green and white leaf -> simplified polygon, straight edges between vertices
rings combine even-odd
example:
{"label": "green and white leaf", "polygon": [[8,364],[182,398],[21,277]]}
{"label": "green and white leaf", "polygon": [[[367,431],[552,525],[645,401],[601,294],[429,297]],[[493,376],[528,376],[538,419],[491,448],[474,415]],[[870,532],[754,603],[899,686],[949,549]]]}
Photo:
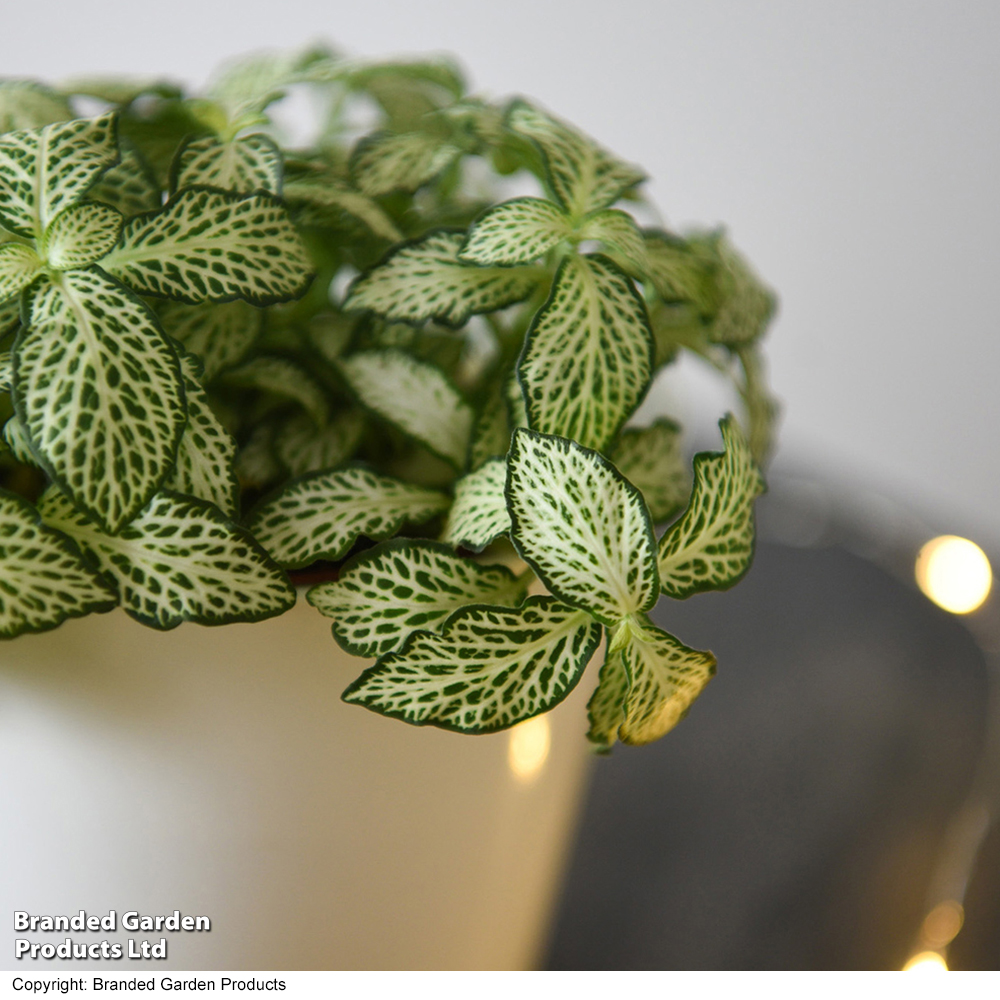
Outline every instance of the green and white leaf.
{"label": "green and white leaf", "polygon": [[170,629],[187,620],[210,625],[263,620],[288,610],[295,602],[295,589],[252,538],[208,502],[166,491],[159,492],[142,512],[116,535],[107,534],[77,511],[65,496],[53,487],[43,496],[38,508],[45,522],[70,536],[97,561],[106,578],[116,586],[121,604],[130,616],[157,629]]}
{"label": "green and white leaf", "polygon": [[216,505],[230,518],[237,518],[239,510],[239,488],[233,465],[237,447],[235,441],[218,420],[211,408],[205,393],[196,377],[196,369],[190,358],[182,358],[182,365],[188,421],[179,443],[175,467],[164,481],[164,488],[205,500]]}
{"label": "green and white leaf", "polygon": [[536,267],[484,267],[462,264],[457,257],[464,235],[459,232],[439,231],[396,249],[380,264],[354,282],[343,307],[349,310],[369,309],[390,320],[419,323],[432,318],[455,327],[463,325],[472,314],[494,311],[525,299],[545,277],[544,269]]}
{"label": "green and white leaf", "polygon": [[364,414],[358,410],[346,410],[336,415],[324,426],[319,428],[307,414],[296,414],[276,431],[273,445],[276,456],[292,476],[300,476],[311,472],[332,469],[342,464],[354,455],[365,429]]}
{"label": "green and white leaf", "polygon": [[224,141],[214,136],[191,138],[181,147],[173,164],[171,180],[171,194],[185,187],[204,186],[217,188],[237,194],[247,194],[262,191],[277,195],[281,193],[283,159],[280,149],[267,135],[257,133]]}
{"label": "green and white leaf", "polygon": [[588,703],[588,716],[590,724],[587,738],[603,752],[609,752],[617,741],[619,728],[625,719],[625,702],[629,689],[629,679],[623,662],[621,648],[607,655],[599,673],[599,682]]}
{"label": "green and white leaf", "polygon": [[441,173],[461,153],[460,149],[444,140],[439,136],[423,132],[381,133],[366,137],[357,146],[351,156],[350,169],[353,179],[362,193],[372,198],[399,190],[412,192]]}
{"label": "green and white leaf", "polygon": [[608,456],[616,467],[643,495],[654,524],[668,520],[684,506],[690,494],[690,476],[681,447],[681,432],[679,427],[668,419],[660,418],[649,427],[625,429]]}
{"label": "green and white leaf", "polygon": [[43,266],[43,262],[32,248],[24,244],[14,242],[0,243],[0,301],[17,295],[28,286]]}
{"label": "green and white leaf", "polygon": [[20,299],[16,297],[0,303],[0,338],[5,336],[20,323]]}
{"label": "green and white leaf", "polygon": [[329,413],[329,405],[323,388],[301,366],[286,358],[277,356],[261,355],[225,372],[223,379],[226,384],[274,394],[296,402],[303,407],[317,425],[321,426],[326,423]]}
{"label": "green and white leaf", "polygon": [[305,566],[319,559],[336,560],[342,558],[362,535],[376,541],[391,537],[406,523],[420,524],[448,508],[451,500],[446,494],[400,481],[358,466],[311,474],[289,484],[257,506],[248,519],[249,530],[280,565],[291,567]]}
{"label": "green and white leaf", "polygon": [[760,280],[745,258],[723,237],[716,244],[720,265],[716,278],[720,301],[719,307],[709,328],[709,340],[735,347],[752,343],[764,333],[776,309],[776,298]]}
{"label": "green and white leaf", "polygon": [[537,145],[544,158],[552,191],[573,219],[579,220],[588,214],[612,204],[627,190],[645,179],[645,174],[635,166],[620,161],[574,128],[521,101],[515,101],[508,114],[508,127]]}
{"label": "green and white leaf", "polygon": [[73,118],[73,112],[66,98],[37,82],[26,80],[0,80],[0,133],[37,128],[56,122],[66,121]]}
{"label": "green and white leaf", "polygon": [[13,366],[12,357],[9,352],[0,352],[0,391],[5,392],[9,392],[13,381]]}
{"label": "green and white leaf", "polygon": [[662,592],[680,600],[700,591],[727,589],[737,583],[749,569],[754,553],[754,529],[753,502],[765,489],[761,475],[754,464],[748,444],[734,419],[729,415],[720,423],[725,449],[723,453],[701,452],[694,458],[694,486],[689,506],[680,520],[670,527],[660,539],[658,560]]}
{"label": "green and white leaf", "polygon": [[44,251],[49,267],[61,270],[84,267],[99,260],[107,254],[117,243],[125,220],[116,209],[98,202],[81,202],[66,208],[55,217],[45,233],[44,242]]}
{"label": "green and white leaf", "polygon": [[[471,435],[468,467],[475,471],[491,458],[506,455],[509,445],[512,429],[505,394],[505,383],[497,381],[490,388],[484,405],[474,421]],[[520,389],[515,380],[515,386],[520,395]]]}
{"label": "green and white leaf", "polygon": [[59,88],[60,93],[64,95],[84,95],[117,105],[128,105],[141,96],[148,95],[166,98],[177,98],[182,96],[181,88],[170,81],[155,77],[109,76],[94,75],[71,78],[62,82]]}
{"label": "green and white leaf", "polygon": [[518,553],[528,562],[553,594],[587,611],[608,626],[653,607],[659,593],[655,544],[649,514],[641,494],[603,456],[568,440],[519,429],[513,435],[508,461],[507,504],[511,519],[511,539]]}
{"label": "green and white leaf", "polygon": [[641,279],[646,275],[650,267],[643,235],[633,219],[628,213],[614,208],[595,213],[587,217],[580,229],[579,236],[580,240],[596,240],[602,242],[605,251],[621,268],[632,276]]}
{"label": "green and white leaf", "polygon": [[286,183],[283,194],[288,204],[306,206],[321,220],[345,213],[359,220],[375,235],[392,242],[401,241],[402,235],[389,217],[371,197],[356,190],[346,183],[335,178],[323,176],[322,181],[306,180],[296,180]]}
{"label": "green and white leaf", "polygon": [[3,437],[14,458],[19,462],[37,467],[40,462],[32,451],[22,424],[15,414],[7,420],[3,427]]}
{"label": "green and white leaf", "polygon": [[626,744],[641,745],[655,741],[671,730],[688,712],[692,704],[715,673],[716,659],[711,653],[690,649],[667,632],[648,624],[644,626],[645,638],[635,638],[622,649],[621,656],[630,684],[624,707],[624,719],[619,728],[619,736]]}
{"label": "green and white leaf", "polygon": [[105,172],[87,194],[88,199],[106,204],[116,209],[126,218],[158,210],[162,206],[161,193],[154,175],[135,149],[123,143],[120,161]]}
{"label": "green and white leaf", "polygon": [[715,274],[717,263],[714,247],[717,237],[712,235],[687,241],[663,232],[647,231],[644,235],[647,275],[659,296],[667,303],[691,303],[702,316],[710,316],[716,309]]}
{"label": "green and white leaf", "polygon": [[344,692],[343,700],[416,725],[430,725],[465,733],[492,733],[551,709],[573,690],[600,641],[601,629],[588,615],[547,597],[531,597],[518,608],[468,607],[453,614],[438,634],[420,630],[410,635],[400,650],[384,657],[366,671]]}
{"label": "green and white leaf", "polygon": [[654,344],[645,306],[638,292],[624,273],[608,259],[600,256],[567,258],[560,265],[549,299],[532,321],[517,370],[525,393],[530,426],[540,432],[570,438],[589,448],[603,450],[641,401],[651,379]]}
{"label": "green and white leaf", "polygon": [[511,525],[505,494],[507,467],[505,458],[494,458],[475,471],[459,479],[455,485],[455,496],[441,538],[450,545],[479,552],[496,539],[509,533]]}
{"label": "green and white leaf", "polygon": [[565,212],[553,202],[539,198],[523,197],[505,202],[486,211],[473,225],[459,252],[459,259],[464,262],[485,265],[510,265],[530,263],[543,256],[561,242],[575,239],[574,229]]}
{"label": "green and white leaf", "polygon": [[393,539],[357,555],[342,568],[337,581],[314,586],[307,595],[309,602],[333,621],[333,637],[347,651],[357,656],[378,657],[398,649],[409,634],[419,629],[435,632],[452,613],[472,603],[513,607],[524,597],[524,587],[504,566],[482,566],[434,542]]}
{"label": "green and white leaf", "polygon": [[473,419],[472,410],[441,370],[397,350],[380,350],[356,353],[337,362],[338,369],[362,404],[458,468],[464,466]]}
{"label": "green and white leaf", "polygon": [[111,610],[117,602],[114,592],[87,565],[73,541],[43,524],[34,508],[22,498],[0,490],[0,637],[9,638],[25,632],[37,632],[55,627],[67,618]]}
{"label": "green and white leaf", "polygon": [[185,348],[197,356],[203,364],[205,381],[209,381],[222,371],[239,363],[260,336],[263,327],[264,313],[254,306],[240,299],[231,302],[193,305],[179,302],[165,302],[159,309],[160,322],[167,334],[184,344]]}
{"label": "green and white leaf", "polygon": [[119,246],[102,261],[102,267],[141,294],[173,298],[190,303],[227,301],[238,298],[260,305],[293,299],[303,292],[313,276],[308,255],[280,200],[260,192],[244,197],[216,190],[189,188],[179,192],[160,212],[131,219],[125,226]]}
{"label": "green and white leaf", "polygon": [[20,235],[40,240],[51,222],[59,212],[80,200],[105,170],[118,161],[116,120],[112,113],[100,117],[52,124],[36,130],[11,132],[0,136],[0,219],[5,227]]}
{"label": "green and white leaf", "polygon": [[175,352],[160,330],[152,313],[141,301],[98,269],[68,271],[32,286],[25,295],[28,326],[20,332],[14,346],[15,373],[14,396],[16,411],[45,469],[81,508],[112,532],[131,520],[152,496],[172,466],[186,417],[181,374]]}

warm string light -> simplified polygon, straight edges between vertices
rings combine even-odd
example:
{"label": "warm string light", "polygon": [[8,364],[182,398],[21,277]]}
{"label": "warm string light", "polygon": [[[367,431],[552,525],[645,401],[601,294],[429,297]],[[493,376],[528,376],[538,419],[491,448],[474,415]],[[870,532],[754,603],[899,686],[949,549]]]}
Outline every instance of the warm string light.
{"label": "warm string light", "polygon": [[541,715],[514,726],[510,731],[508,750],[508,763],[511,771],[518,780],[524,783],[534,780],[542,769],[549,755],[551,743],[550,725],[547,716]]}
{"label": "warm string light", "polygon": [[915,572],[917,583],[926,596],[945,610],[957,614],[967,614],[979,608],[989,595],[992,584],[992,572],[989,561],[983,551],[974,543],[958,536],[946,535],[929,540],[921,549],[916,560]]}

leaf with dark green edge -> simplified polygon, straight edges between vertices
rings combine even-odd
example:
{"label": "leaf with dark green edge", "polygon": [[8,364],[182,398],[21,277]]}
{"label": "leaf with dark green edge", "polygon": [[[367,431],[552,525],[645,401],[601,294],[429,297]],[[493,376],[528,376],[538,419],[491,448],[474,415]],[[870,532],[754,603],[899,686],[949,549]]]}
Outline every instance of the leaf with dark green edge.
{"label": "leaf with dark green edge", "polygon": [[503,382],[498,380],[489,388],[485,403],[474,421],[470,441],[468,468],[472,471],[477,470],[491,458],[506,455],[509,445],[512,428],[505,395]]}
{"label": "leaf with dark green edge", "polygon": [[690,494],[690,476],[681,447],[681,428],[667,418],[660,418],[646,428],[627,428],[614,444],[609,456],[614,465],[642,493],[654,523],[664,522],[674,516],[685,504]]}
{"label": "leaf with dark green edge", "polygon": [[449,512],[441,538],[447,544],[479,553],[492,542],[510,531],[511,522],[507,507],[505,492],[507,467],[505,458],[494,458],[475,471],[457,480],[455,484],[455,498]]}
{"label": "leaf with dark green edge", "polygon": [[92,119],[81,119],[49,125],[39,129],[13,132],[0,136],[0,223],[19,235],[40,240],[48,226],[58,213],[81,199],[104,171],[116,163],[119,157],[115,114],[108,114]]}
{"label": "leaf with dark green edge", "polygon": [[358,410],[345,410],[331,418],[325,426],[318,427],[308,415],[300,413],[280,425],[275,432],[273,446],[275,455],[293,477],[313,472],[332,469],[341,465],[353,456],[359,445],[366,425],[363,413]]}
{"label": "leaf with dark green edge", "polygon": [[392,537],[405,523],[419,524],[446,510],[452,501],[446,494],[381,475],[361,466],[349,466],[338,470],[314,473],[292,481],[261,502],[247,517],[249,530],[280,564],[290,568],[306,566],[319,559],[337,560],[343,557],[362,535],[376,541]]}
{"label": "leaf with dark green edge", "polygon": [[683,516],[665,532],[659,542],[658,560],[662,592],[671,598],[682,599],[705,590],[725,590],[737,583],[749,569],[754,553],[754,527],[753,502],[765,489],[763,480],[753,461],[748,444],[733,417],[729,415],[720,422],[725,449],[723,453],[703,452],[694,457],[694,486],[689,505]]}
{"label": "leaf with dark green edge", "polygon": [[482,265],[511,265],[532,263],[562,242],[572,240],[575,236],[574,228],[566,214],[559,206],[548,200],[522,196],[489,209],[474,222],[458,254],[459,261]]}
{"label": "leaf with dark green edge", "polygon": [[695,650],[683,644],[672,635],[647,623],[643,627],[643,637],[635,636],[621,649],[622,660],[629,679],[629,688],[624,707],[624,719],[619,728],[620,739],[626,744],[641,745],[655,741],[671,730],[688,712],[692,704],[715,673],[716,660],[712,653]]}
{"label": "leaf with dark green edge", "polygon": [[687,240],[658,230],[645,230],[644,235],[647,276],[659,296],[667,303],[691,303],[703,317],[711,316],[716,307],[714,275],[717,265],[714,247],[715,235]]}
{"label": "leaf with dark green edge", "polygon": [[329,406],[324,389],[302,366],[284,357],[261,355],[223,373],[221,380],[227,385],[256,390],[273,394],[292,400],[301,405],[319,427],[326,423],[329,413]]}
{"label": "leaf with dark green edge", "polygon": [[304,292],[313,276],[307,252],[290,221],[283,203],[273,196],[260,192],[244,197],[212,189],[189,188],[179,192],[160,211],[128,220],[118,247],[102,260],[102,267],[141,294],[176,299],[190,303],[228,301],[239,298],[260,306],[296,298]]}
{"label": "leaf with dark green edge", "polygon": [[181,361],[184,383],[188,420],[178,446],[175,466],[164,481],[163,488],[203,499],[214,504],[228,516],[235,519],[239,513],[239,487],[233,466],[237,446],[235,441],[218,420],[196,375],[197,367],[190,357],[182,357]]}
{"label": "leaf with dark green edge", "polygon": [[344,303],[345,310],[368,309],[390,320],[418,323],[431,319],[456,327],[462,326],[472,314],[494,311],[525,299],[547,275],[543,268],[531,266],[517,267],[484,267],[462,264],[456,256],[465,236],[459,231],[440,230],[396,248],[376,267],[354,281]]}
{"label": "leaf with dark green edge", "polygon": [[612,625],[651,608],[659,595],[655,542],[649,512],[640,492],[604,457],[569,440],[519,429],[514,432],[507,462],[508,472],[505,490],[511,521],[510,537],[519,555],[527,561],[554,595],[587,611],[604,624]]}
{"label": "leaf with dark green edge", "polygon": [[441,173],[461,154],[461,150],[437,135],[423,132],[387,133],[372,134],[360,141],[352,153],[349,164],[351,175],[359,190],[368,197],[376,197],[396,191],[412,192]]}
{"label": "leaf with dark green edge", "polygon": [[305,206],[321,221],[345,213],[361,221],[373,234],[391,242],[402,240],[402,235],[389,217],[371,197],[356,190],[346,183],[335,178],[325,176],[320,180],[296,180],[286,183],[283,194],[290,206]]}
{"label": "leaf with dark green edge", "polygon": [[204,367],[204,378],[208,382],[222,371],[238,364],[257,340],[262,332],[264,317],[263,310],[241,300],[231,302],[193,305],[185,303],[169,301],[159,306],[159,317],[164,330],[170,336],[184,344],[185,348],[200,359]]}
{"label": "leaf with dark green edge", "polygon": [[585,613],[545,596],[533,597],[515,609],[479,606],[466,607],[454,613],[437,633],[420,630],[411,634],[398,651],[383,657],[345,690],[343,700],[414,725],[430,725],[465,733],[494,733],[551,709],[573,691],[601,639],[601,627]]}
{"label": "leaf with dark green edge", "polygon": [[647,274],[649,267],[643,235],[630,214],[614,208],[594,213],[586,218],[580,228],[578,236],[580,240],[596,240],[602,243],[606,254],[618,264],[622,269],[633,277],[641,279]]}
{"label": "leaf with dark green edge", "polygon": [[364,406],[424,445],[435,454],[461,469],[465,462],[473,416],[472,409],[440,369],[419,361],[400,351],[383,350],[357,353],[337,361],[337,367],[349,386]]}
{"label": "leaf with dark green edge", "polygon": [[20,299],[16,297],[0,303],[0,338],[4,337],[20,324]]}
{"label": "leaf with dark green edge", "polygon": [[436,631],[451,614],[468,605],[515,606],[523,599],[525,588],[505,566],[484,566],[458,555],[442,544],[422,540],[392,539],[355,556],[341,568],[337,581],[317,585],[308,592],[306,599],[324,615],[333,619],[333,636],[342,648],[356,656],[377,657],[397,650],[409,634],[417,630]]}
{"label": "leaf with dark green edge", "polygon": [[103,203],[85,201],[70,206],[57,215],[46,230],[43,242],[43,252],[50,267],[59,270],[81,268],[98,261],[114,247],[120,236],[124,221],[123,216],[115,209]]}
{"label": "leaf with dark green edge", "polygon": [[736,348],[735,353],[745,376],[740,391],[746,411],[750,450],[759,468],[765,467],[773,449],[777,421],[781,411],[781,404],[770,392],[765,374],[763,359],[756,345],[748,344]]}
{"label": "leaf with dark green edge", "polygon": [[30,284],[43,266],[43,262],[32,247],[14,242],[7,242],[0,245],[0,299],[7,299],[17,295]]}
{"label": "leaf with dark green edge", "polygon": [[524,390],[530,426],[535,430],[572,439],[595,451],[604,449],[643,398],[651,379],[654,345],[644,302],[628,277],[605,256],[570,256],[561,263],[548,300],[532,321],[517,368]]}
{"label": "leaf with dark green edge", "polygon": [[32,450],[22,423],[16,415],[9,418],[3,426],[3,437],[13,456],[21,463],[38,467],[41,462]]}
{"label": "leaf with dark green edge", "polygon": [[272,139],[260,132],[224,141],[214,136],[191,137],[179,149],[171,169],[170,188],[171,195],[184,188],[195,186],[211,187],[243,195],[261,191],[276,195],[281,194],[283,167],[282,153]]}
{"label": "leaf with dark green edge", "polygon": [[624,705],[629,689],[629,679],[623,662],[621,648],[606,656],[600,671],[598,684],[587,705],[590,726],[586,738],[596,746],[597,752],[608,753],[617,741],[619,728],[625,719]]}
{"label": "leaf with dark green edge", "polygon": [[137,297],[95,267],[54,274],[50,280],[39,280],[24,293],[27,322],[15,341],[13,393],[16,411],[45,470],[73,498],[73,502],[113,533],[130,520],[145,506],[173,465],[177,447],[186,420],[184,394],[177,356],[148,308]]}
{"label": "leaf with dark green edge", "polygon": [[8,352],[0,352],[0,391],[9,392],[11,388],[13,377],[13,363],[11,354]]}
{"label": "leaf with dark green edge", "polygon": [[505,384],[505,396],[511,428],[528,427],[528,418],[524,392],[515,370]]}
{"label": "leaf with dark green edge", "polygon": [[52,487],[42,498],[38,507],[44,522],[68,535],[98,563],[105,579],[116,587],[122,607],[133,618],[156,629],[169,630],[187,620],[207,625],[257,621],[283,613],[295,603],[295,589],[257,543],[209,502],[165,490],[158,493],[133,521],[111,536],[79,512],[62,493]]}
{"label": "leaf with dark green edge", "polygon": [[26,632],[38,632],[53,628],[68,618],[109,611],[117,604],[116,595],[86,563],[76,546],[68,537],[43,524],[36,510],[23,498],[0,489],[0,638],[10,638]]}
{"label": "leaf with dark green edge", "polygon": [[162,207],[161,193],[154,174],[135,148],[126,142],[121,141],[121,160],[106,171],[87,193],[88,199],[110,205],[127,218],[158,210]]}
{"label": "leaf with dark green edge", "polygon": [[734,249],[727,239],[721,237],[716,244],[720,265],[716,276],[719,298],[719,307],[708,329],[708,338],[714,342],[734,346],[752,343],[762,336],[777,308],[776,297],[760,280],[745,258]]}
{"label": "leaf with dark green edge", "polygon": [[537,145],[545,161],[549,183],[553,193],[574,220],[580,220],[588,214],[611,205],[626,191],[644,180],[646,175],[637,167],[620,161],[577,130],[518,99],[511,105],[507,119],[508,127]]}
{"label": "leaf with dark green edge", "polygon": [[39,128],[52,123],[66,121],[75,117],[68,101],[61,95],[42,84],[28,80],[0,80],[0,133]]}

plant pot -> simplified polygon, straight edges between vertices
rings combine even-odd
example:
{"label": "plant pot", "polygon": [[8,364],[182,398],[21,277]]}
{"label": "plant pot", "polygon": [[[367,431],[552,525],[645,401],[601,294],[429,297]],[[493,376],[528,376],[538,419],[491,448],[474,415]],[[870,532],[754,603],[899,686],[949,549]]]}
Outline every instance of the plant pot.
{"label": "plant pot", "polygon": [[[0,748],[9,765],[2,783],[4,912],[118,915],[117,933],[15,931],[13,937],[41,943],[168,940],[164,960],[15,960],[9,946],[11,969],[81,967],[153,972],[163,969],[520,968],[533,966],[541,948],[586,770],[584,690],[550,713],[551,748],[540,769],[518,778],[509,763],[511,733],[475,738],[391,721],[340,702],[340,693],[364,665],[335,646],[327,622],[301,600],[290,613],[262,623],[209,628],[189,624],[162,635],[143,628],[119,611],[67,622],[51,633],[22,636],[0,647]],[[120,927],[123,912],[170,916],[173,912],[210,917],[211,932],[125,932]]]}

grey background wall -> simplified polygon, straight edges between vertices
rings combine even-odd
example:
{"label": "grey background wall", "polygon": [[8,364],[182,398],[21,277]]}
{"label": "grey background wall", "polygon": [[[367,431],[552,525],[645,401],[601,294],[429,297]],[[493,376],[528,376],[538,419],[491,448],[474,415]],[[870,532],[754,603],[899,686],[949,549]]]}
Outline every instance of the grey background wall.
{"label": "grey background wall", "polygon": [[[160,6],[127,0],[5,4],[0,47],[2,74],[57,78],[95,70],[164,75],[201,82],[220,58],[261,47],[296,47],[322,37],[359,56],[445,50],[459,56],[477,87],[494,95],[527,93],[649,171],[651,193],[671,225],[727,223],[734,239],[782,296],[782,311],[769,345],[773,381],[786,405],[780,465],[806,464],[884,491],[930,514],[942,527],[1000,540],[999,392],[1000,150],[1000,4],[985,2],[746,0],[583,0],[573,3],[544,0],[371,0],[349,4],[316,0],[173,0]],[[657,402],[697,421],[708,411],[691,388],[678,397],[671,380],[657,388]]]}

